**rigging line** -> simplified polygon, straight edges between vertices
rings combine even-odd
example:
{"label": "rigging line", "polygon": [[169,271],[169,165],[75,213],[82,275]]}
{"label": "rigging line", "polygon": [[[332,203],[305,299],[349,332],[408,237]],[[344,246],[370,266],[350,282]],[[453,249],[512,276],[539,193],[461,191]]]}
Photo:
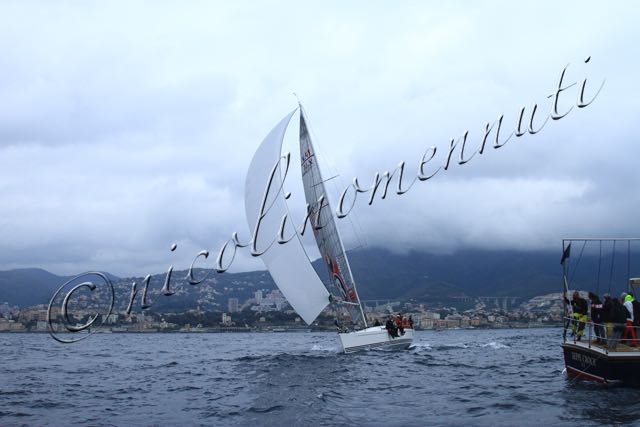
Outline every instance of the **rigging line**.
{"label": "rigging line", "polygon": [[354,229],[358,233],[358,241],[365,246],[368,246],[367,236],[362,227],[362,224],[360,220],[360,215],[356,214],[352,217],[354,218],[349,217],[350,222],[354,225]]}
{"label": "rigging line", "polygon": [[[368,246],[368,242],[363,238],[364,232],[360,223],[358,216],[355,211],[351,211],[347,218],[357,244],[364,247]],[[321,146],[315,145],[314,147],[316,158],[322,158],[324,169],[334,176],[325,180],[325,182],[337,177],[341,187],[346,188],[343,178],[335,169],[329,159],[324,153],[324,151]],[[309,122],[311,121],[308,113],[305,109],[303,114],[307,117],[306,126],[312,140],[319,141]],[[331,184],[335,194],[340,194],[340,191],[335,181],[331,183]],[[349,194],[345,201],[351,203],[351,197]]]}
{"label": "rigging line", "polygon": [[[349,215],[346,217],[349,223],[354,236],[358,246],[364,247],[368,246],[363,228],[359,220],[359,216],[354,212],[356,211],[351,211]],[[351,205],[351,197],[349,194],[347,202]],[[339,191],[336,186],[336,191]]]}
{"label": "rigging line", "polygon": [[627,248],[627,280],[631,278],[630,267],[631,259],[630,255],[631,247],[631,241],[629,240],[626,242],[628,243]]}
{"label": "rigging line", "polygon": [[330,180],[335,178],[339,176],[340,175],[335,175],[322,181],[318,182],[313,185],[315,187],[329,181]]}
{"label": "rigging line", "polygon": [[[635,246],[636,250],[635,255],[631,254],[629,258],[630,258],[630,261],[634,263],[633,265],[634,267],[632,271],[631,269],[631,274],[637,277],[638,277],[638,256],[637,247],[639,246],[634,243],[636,242],[632,242],[631,247],[632,245],[631,252]],[[631,278],[631,276],[628,277]]]}
{"label": "rigging line", "polygon": [[[358,244],[357,247],[364,247],[368,246],[368,245],[364,237],[364,233],[361,226],[358,222],[354,222],[352,218],[349,215],[347,218],[350,224],[354,234],[356,240]],[[360,232],[359,233],[358,228],[360,228]],[[350,249],[353,250],[354,248]]]}
{"label": "rigging line", "polygon": [[573,269],[573,273],[571,275],[569,280],[569,284],[571,284],[572,283],[575,276],[576,272],[581,260],[587,242],[585,241],[581,249],[580,254],[576,263],[576,264]]}
{"label": "rigging line", "polygon": [[[321,157],[325,160],[327,159],[322,155],[322,151],[317,151],[317,146],[314,146],[311,142],[313,139],[317,140],[313,131],[310,126],[307,113],[302,106],[300,106],[301,120],[304,119],[311,147],[312,145],[317,159]],[[335,244],[341,246],[341,251],[345,251],[343,244],[340,239],[337,228],[337,224],[332,212],[328,213],[332,218],[335,229],[335,236],[329,236]],[[351,278],[351,287],[355,293],[359,303],[359,297],[357,291],[355,280],[351,271],[348,261],[345,256],[344,262]],[[354,323],[358,323],[357,319],[361,316],[365,327],[367,326],[366,317],[361,306],[359,311],[360,311],[359,315],[355,316],[351,312],[350,314]],[[316,166],[320,179],[322,175],[322,171],[320,169],[318,161],[316,159]],[[340,291],[338,284],[334,283],[334,286]],[[326,198],[328,198],[328,196],[325,191]],[[337,258],[334,262],[338,262]],[[329,162],[324,162],[328,164],[329,166]],[[331,271],[329,275],[331,277]]]}
{"label": "rigging line", "polygon": [[602,240],[600,240],[599,243],[599,249],[598,268],[597,277],[596,290],[596,294],[599,294],[600,277],[601,273],[602,255]]}
{"label": "rigging line", "polygon": [[[346,217],[355,239],[358,245],[363,247],[368,245],[364,237],[365,234],[360,223],[359,218],[355,211],[351,211],[347,217]],[[339,194],[339,190],[334,182],[333,184],[335,192]],[[351,196],[347,194],[347,203],[351,204]],[[345,187],[342,179],[340,184]]]}
{"label": "rigging line", "polygon": [[609,280],[608,293],[611,293],[611,288],[613,276],[614,266],[615,256],[615,252],[616,242],[614,239],[613,244],[612,255],[611,260],[611,264]]}

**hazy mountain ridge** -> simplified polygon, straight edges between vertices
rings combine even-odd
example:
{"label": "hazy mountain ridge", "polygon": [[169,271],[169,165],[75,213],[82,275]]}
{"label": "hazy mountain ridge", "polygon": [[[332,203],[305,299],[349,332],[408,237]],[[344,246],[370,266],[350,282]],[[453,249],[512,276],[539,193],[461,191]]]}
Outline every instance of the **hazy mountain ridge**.
{"label": "hazy mountain ridge", "polygon": [[[438,255],[416,252],[398,254],[380,249],[371,248],[350,252],[350,263],[355,275],[359,292],[363,300],[408,299],[435,301],[457,296],[509,296],[530,297],[561,290],[561,270],[558,253],[548,252],[529,252],[469,250],[450,255]],[[225,309],[228,298],[234,297],[239,299],[241,304],[259,289],[268,290],[276,287],[267,271],[217,274],[211,272],[206,281],[196,286],[189,285],[186,280],[186,271],[174,271],[172,278],[172,288],[177,294],[169,298],[160,297],[159,292],[165,277],[164,272],[153,276],[150,285],[150,299],[156,301],[156,308],[184,309],[199,306],[206,309],[218,307]],[[47,303],[55,290],[69,278],[58,276],[41,269],[21,269],[0,272],[0,301],[21,307]],[[111,276],[116,288],[118,306],[126,305],[133,280],[140,286],[143,278],[131,278],[121,279]],[[324,280],[327,276],[321,261],[316,259],[314,266]],[[203,277],[204,270],[194,270],[197,278]]]}
{"label": "hazy mountain ridge", "polygon": [[0,272],[0,303],[4,302],[21,307],[44,303],[48,302],[51,297],[57,288],[69,279],[63,276],[58,276],[45,270],[36,268],[26,268]]}

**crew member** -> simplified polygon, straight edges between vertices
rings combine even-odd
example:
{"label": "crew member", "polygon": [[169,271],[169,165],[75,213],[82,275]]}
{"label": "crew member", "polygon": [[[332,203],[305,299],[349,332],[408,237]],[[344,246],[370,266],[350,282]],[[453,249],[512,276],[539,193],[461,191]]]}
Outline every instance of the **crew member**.
{"label": "crew member", "polygon": [[587,321],[588,307],[587,301],[581,298],[578,291],[574,291],[571,302],[573,322],[572,323],[572,329],[573,335],[579,342],[584,333],[585,323]]}
{"label": "crew member", "polygon": [[608,347],[611,349],[616,349],[621,336],[625,328],[625,323],[628,316],[628,311],[622,304],[619,299],[613,298],[609,298],[612,303],[611,308],[611,320],[613,325],[611,338],[608,339]]}
{"label": "crew member", "polygon": [[397,328],[400,333],[400,335],[404,335],[404,330],[403,323],[402,321],[403,317],[401,313],[398,313],[397,317],[396,315],[395,323]]}
{"label": "crew member", "polygon": [[390,316],[386,322],[385,327],[389,334],[392,338],[396,338],[398,337],[397,328],[394,322]]}
{"label": "crew member", "polygon": [[591,319],[593,323],[597,343],[604,343],[605,338],[605,334],[602,315],[603,311],[603,306],[598,296],[592,292],[589,292],[588,297],[591,303]]}
{"label": "crew member", "polygon": [[[632,295],[626,293],[622,293],[621,297],[621,301],[626,309],[627,311],[626,326],[622,335],[622,340],[630,341],[630,346],[635,347],[637,344],[635,331],[633,327],[634,316],[633,309],[633,301],[634,299]],[[627,335],[631,335],[631,340],[627,340]]]}

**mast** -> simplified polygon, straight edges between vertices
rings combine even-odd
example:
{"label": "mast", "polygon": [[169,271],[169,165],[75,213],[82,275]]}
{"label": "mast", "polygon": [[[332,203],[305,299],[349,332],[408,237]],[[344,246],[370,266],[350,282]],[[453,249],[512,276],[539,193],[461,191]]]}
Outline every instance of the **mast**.
{"label": "mast", "polygon": [[343,243],[337,227],[326,189],[308,130],[303,109],[300,104],[300,148],[302,175],[306,201],[308,205],[314,236],[323,261],[328,269],[330,282],[327,287],[332,296],[332,302],[345,305],[354,323],[358,323],[360,317],[366,329],[367,324],[362,305],[358,295],[355,282]]}
{"label": "mast", "polygon": [[569,325],[568,316],[569,315],[568,310],[566,299],[570,298],[569,297],[568,280],[568,261],[570,254],[571,240],[569,240],[569,245],[565,247],[566,241],[564,238],[562,243],[563,253],[561,263],[563,271],[563,290],[562,295],[563,301],[562,300],[563,309],[563,341],[566,341],[566,337],[567,331]]}

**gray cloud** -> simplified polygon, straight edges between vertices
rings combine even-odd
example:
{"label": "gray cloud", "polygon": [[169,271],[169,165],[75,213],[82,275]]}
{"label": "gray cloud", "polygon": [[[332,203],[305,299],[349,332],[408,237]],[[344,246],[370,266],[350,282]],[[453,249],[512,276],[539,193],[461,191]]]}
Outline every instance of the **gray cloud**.
{"label": "gray cloud", "polygon": [[[467,247],[514,248],[556,248],[561,237],[571,234],[600,235],[635,234],[638,221],[636,118],[640,107],[636,52],[638,6],[630,2],[606,6],[596,3],[516,5],[504,1],[470,5],[438,5],[412,1],[400,7],[377,3],[267,4],[239,3],[232,5],[205,3],[182,7],[168,4],[95,3],[40,4],[38,10],[14,2],[0,5],[0,198],[0,268],[40,266],[65,274],[91,269],[107,270],[122,276],[162,271],[170,264],[185,269],[201,248],[216,252],[234,230],[247,237],[242,194],[246,169],[259,142],[283,115],[295,107],[294,90],[306,105],[327,176],[341,175],[331,183],[334,197],[356,175],[364,183],[403,160],[412,171],[427,147],[437,145],[439,162],[449,140],[469,130],[471,141],[477,141],[485,123],[505,113],[505,130],[513,127],[519,108],[537,101],[544,112],[562,67],[570,61],[567,79],[572,82],[587,77],[594,87],[606,76],[606,86],[594,104],[547,125],[540,134],[520,137],[416,186],[408,193],[366,206],[360,199],[352,218],[368,243],[398,250],[417,249],[445,252]],[[302,218],[302,191],[293,174],[287,182],[294,218]],[[260,263],[240,251],[234,269],[262,268]],[[350,247],[357,246],[346,220],[340,222]],[[285,145],[295,151],[295,128]],[[577,95],[574,87],[565,101],[569,106]],[[174,241],[180,245],[175,253],[168,251]]]}

